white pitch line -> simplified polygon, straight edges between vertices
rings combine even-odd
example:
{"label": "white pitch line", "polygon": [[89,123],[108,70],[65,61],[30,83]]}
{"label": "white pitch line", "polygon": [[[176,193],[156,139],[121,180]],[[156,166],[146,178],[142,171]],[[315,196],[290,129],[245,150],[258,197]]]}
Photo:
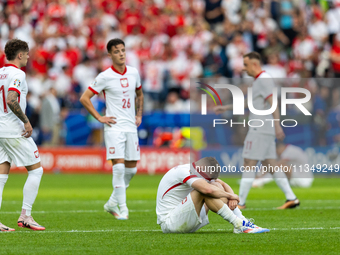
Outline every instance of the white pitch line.
{"label": "white pitch line", "polygon": [[336,230],[340,229],[340,227],[332,227],[328,228],[320,227],[316,227],[312,228],[273,228],[269,230],[282,230],[280,231],[285,230]]}
{"label": "white pitch line", "polygon": [[[54,204],[65,204],[84,203],[89,204],[93,203],[104,204],[108,201],[106,200],[85,200],[87,201],[79,200],[40,200],[42,201],[38,201],[35,203]],[[149,201],[154,202],[153,200],[128,200],[128,203],[137,204],[149,202]],[[2,204],[22,204],[22,201],[2,201]]]}
{"label": "white pitch line", "polygon": [[[89,204],[104,204],[108,201],[106,200],[85,200],[87,201],[79,200],[40,200],[42,201],[37,201],[36,204],[42,203],[45,204],[80,204],[84,203]],[[312,204],[319,203],[323,203],[321,204],[328,203],[340,203],[340,200],[301,200],[303,204],[310,203],[314,203]],[[255,203],[253,202],[260,203],[280,203],[284,200],[249,200],[250,203]],[[128,200],[128,203],[135,204],[139,204],[151,202],[153,203],[156,201],[150,200]],[[22,201],[2,201],[2,204],[22,204]]]}
{"label": "white pitch line", "polygon": [[[119,230],[113,229],[105,229],[103,230],[75,230],[55,231],[22,231],[4,232],[0,232],[1,233],[90,233],[111,232],[161,232],[161,230],[159,229],[152,229],[150,230],[144,229],[127,230],[123,229]],[[269,230],[274,231],[294,231],[313,230],[339,230],[340,228],[340,227],[331,227],[327,228],[321,227],[315,227],[311,228],[272,228]],[[200,232],[209,232],[216,231],[220,232],[225,231],[230,231],[227,229],[217,229],[215,230],[211,229],[202,229],[204,230],[200,230]]]}
{"label": "white pitch line", "polygon": [[[69,211],[33,211],[34,215],[36,212],[37,214],[44,213],[50,214],[55,213],[93,213],[104,212],[104,210],[71,210]],[[22,212],[20,211],[13,211],[9,212],[0,212],[0,214],[17,214]],[[149,212],[153,211],[148,209],[146,210],[129,210],[129,212]]]}
{"label": "white pitch line", "polygon": [[[66,213],[96,213],[103,212],[103,210],[74,210],[64,211],[60,210],[62,211],[33,211],[34,214],[41,214],[48,213],[46,214],[61,213],[59,214]],[[340,209],[340,207],[332,207],[327,206],[323,207],[299,207],[294,210],[325,210]],[[279,210],[274,207],[272,208],[248,208],[242,210],[244,211],[275,211]],[[146,209],[144,210],[129,210],[129,212],[137,213],[140,212],[150,212],[155,211],[150,209]],[[10,211],[8,212],[4,211],[0,211],[0,214],[17,214],[22,212],[20,211]]]}
{"label": "white pitch line", "polygon": [[[314,227],[312,228],[270,228],[271,231],[292,231],[309,230],[336,230],[340,229],[340,227],[332,227],[328,228],[320,227]],[[217,231],[225,231],[225,229],[217,229]],[[204,231],[208,231],[208,230],[202,230]],[[214,230],[209,230],[210,231],[208,232],[212,231]]]}
{"label": "white pitch line", "polygon": [[[295,209],[296,210],[325,210],[336,209],[340,209],[340,207],[333,207],[329,206],[321,207],[310,207],[300,206]],[[278,209],[274,207],[272,208],[250,208],[242,209],[242,211],[267,211],[278,210]]]}
{"label": "white pitch line", "polygon": [[[338,200],[299,200],[302,201],[304,203],[340,203],[340,199]],[[255,202],[258,203],[271,203],[282,202],[282,200],[248,200],[253,203]]]}
{"label": "white pitch line", "polygon": [[91,233],[110,232],[161,232],[161,230],[143,230],[139,229],[133,230],[124,230],[106,229],[104,230],[75,230],[57,231],[19,231],[15,231],[1,232],[0,230],[0,234],[3,233]]}

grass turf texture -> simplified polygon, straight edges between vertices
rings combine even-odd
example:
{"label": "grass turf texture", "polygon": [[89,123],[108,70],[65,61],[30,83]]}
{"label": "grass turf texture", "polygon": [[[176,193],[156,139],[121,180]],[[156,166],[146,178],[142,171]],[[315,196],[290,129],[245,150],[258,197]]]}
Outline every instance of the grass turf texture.
{"label": "grass turf texture", "polygon": [[[16,222],[20,214],[22,199],[22,189],[27,175],[11,174],[4,190],[2,206],[0,213],[0,221],[10,227],[15,227],[15,232],[0,232],[0,254],[213,254],[335,254],[339,254],[340,242],[340,178],[316,179],[311,189],[294,188],[294,191],[301,201],[301,208],[281,211],[272,209],[282,205],[285,199],[283,195],[275,183],[271,183],[260,189],[251,189],[247,204],[248,209],[243,210],[244,216],[255,218],[257,225],[272,229],[270,233],[264,234],[233,234],[231,225],[213,213],[209,212],[210,224],[193,234],[163,234],[156,222],[155,201],[158,184],[162,176],[135,176],[127,192],[128,206],[130,210],[130,219],[126,221],[115,220],[113,216],[103,211],[103,206],[112,191],[110,175],[44,175],[41,184],[38,197],[33,208],[32,214],[37,222],[46,227],[45,231],[34,231],[17,227]],[[238,189],[237,179],[233,178],[228,179],[223,178],[237,193]]]}

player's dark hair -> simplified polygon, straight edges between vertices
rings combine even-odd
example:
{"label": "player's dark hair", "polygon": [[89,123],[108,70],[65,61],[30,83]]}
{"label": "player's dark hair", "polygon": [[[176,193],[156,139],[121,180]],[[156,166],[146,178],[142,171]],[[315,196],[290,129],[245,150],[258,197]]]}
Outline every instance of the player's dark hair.
{"label": "player's dark hair", "polygon": [[22,52],[28,52],[29,50],[29,48],[27,42],[17,39],[12,39],[8,41],[5,46],[5,54],[8,61],[14,60],[19,53]]}
{"label": "player's dark hair", "polygon": [[112,48],[112,46],[115,46],[116,48],[116,46],[121,44],[124,45],[125,48],[125,44],[124,41],[118,38],[114,38],[116,39],[111,39],[107,44],[107,51],[110,52]]}
{"label": "player's dark hair", "polygon": [[256,59],[260,61],[261,63],[261,56],[258,52],[252,51],[254,52],[251,52],[247,54],[246,54],[242,57],[244,58],[248,57],[251,61],[251,59]]}

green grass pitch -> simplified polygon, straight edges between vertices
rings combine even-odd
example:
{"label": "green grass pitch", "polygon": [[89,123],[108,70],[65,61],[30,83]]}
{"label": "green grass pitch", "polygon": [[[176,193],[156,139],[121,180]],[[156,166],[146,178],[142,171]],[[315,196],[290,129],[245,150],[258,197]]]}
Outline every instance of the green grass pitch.
{"label": "green grass pitch", "polygon": [[[2,207],[0,213],[0,221],[6,225],[14,227],[17,231],[0,233],[0,254],[159,254],[339,254],[340,244],[340,178],[321,178],[314,181],[313,187],[308,189],[297,188],[293,189],[301,201],[301,208],[282,211],[272,209],[283,204],[285,198],[275,183],[271,183],[261,189],[251,189],[247,203],[248,209],[243,210],[244,215],[255,219],[257,225],[272,229],[270,233],[253,235],[249,234],[236,235],[232,233],[232,226],[213,213],[209,212],[210,224],[193,234],[163,234],[156,223],[155,200],[158,184],[162,176],[154,176],[138,175],[134,177],[127,192],[128,204],[130,211],[130,219],[126,221],[115,220],[113,216],[103,211],[103,206],[111,193],[111,175],[44,175],[41,184],[38,196],[34,206],[32,214],[37,222],[46,227],[45,231],[34,231],[17,227],[16,222],[20,214],[22,199],[22,189],[27,176],[23,174],[10,174],[9,179],[4,189]],[[238,193],[237,179],[233,178],[222,178]]]}

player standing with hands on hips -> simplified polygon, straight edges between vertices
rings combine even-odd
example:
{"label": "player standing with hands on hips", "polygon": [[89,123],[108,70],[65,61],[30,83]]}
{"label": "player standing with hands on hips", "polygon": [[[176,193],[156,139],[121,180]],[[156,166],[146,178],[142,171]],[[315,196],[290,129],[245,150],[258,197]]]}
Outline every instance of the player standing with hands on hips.
{"label": "player standing with hands on hips", "polygon": [[[280,116],[278,108],[276,108],[272,115],[256,115],[250,112],[249,120],[254,120],[259,119],[263,121],[264,125],[260,127],[250,127],[244,142],[242,157],[244,158],[244,169],[254,169],[254,168],[260,160],[263,166],[268,166],[275,167],[277,164],[277,160],[275,138],[279,140],[283,140],[285,135],[279,121],[266,121],[266,119],[279,120]],[[273,99],[272,95],[275,85],[272,77],[261,68],[261,58],[259,53],[255,52],[251,52],[243,56],[244,64],[244,71],[246,71],[248,75],[254,78],[253,87],[253,93],[252,97],[253,107],[258,110],[269,110],[273,103]],[[299,205],[300,203],[291,188],[288,180],[284,172],[280,171],[276,172],[271,172],[276,183],[286,196],[286,202],[280,207],[277,209],[284,209],[293,208]],[[240,185],[239,196],[240,200],[239,207],[241,209],[247,208],[245,206],[246,199],[255,178],[256,172],[248,171],[242,172],[242,177]],[[228,110],[232,110],[232,105],[228,105],[224,106],[217,106],[213,109],[217,115]]]}
{"label": "player standing with hands on hips", "polygon": [[[26,96],[28,92],[28,87],[25,79],[26,75],[20,68],[26,66],[29,58],[29,48],[27,42],[17,39],[12,39],[7,42],[5,46],[5,53],[8,63],[0,69],[0,207],[1,205],[3,189],[6,184],[12,161],[18,166],[25,166],[28,172],[28,176],[23,189],[23,202],[22,211],[17,223],[19,227],[28,228],[35,230],[45,230],[45,228],[36,222],[31,215],[32,207],[37,195],[43,171],[37,146],[31,137],[33,129],[25,113],[26,107]],[[14,231],[15,229],[6,226],[0,223],[0,231]]]}
{"label": "player standing with hands on hips", "polygon": [[[93,82],[80,98],[80,101],[92,116],[100,122],[104,124],[104,137],[106,148],[107,160],[111,160],[113,165],[112,169],[113,177],[112,183],[114,189],[108,201],[104,206],[104,210],[112,214],[118,219],[124,220],[128,219],[128,209],[126,203],[126,189],[129,185],[130,181],[137,171],[136,164],[140,157],[140,152],[137,131],[137,127],[142,123],[143,103],[143,95],[140,77],[137,69],[126,65],[126,60],[125,43],[120,39],[112,39],[107,44],[108,55],[112,60],[112,66],[98,75]],[[103,92],[106,103],[106,115],[102,116],[96,111],[90,100],[94,95]],[[136,114],[135,111],[135,94],[137,95],[136,106]]]}

